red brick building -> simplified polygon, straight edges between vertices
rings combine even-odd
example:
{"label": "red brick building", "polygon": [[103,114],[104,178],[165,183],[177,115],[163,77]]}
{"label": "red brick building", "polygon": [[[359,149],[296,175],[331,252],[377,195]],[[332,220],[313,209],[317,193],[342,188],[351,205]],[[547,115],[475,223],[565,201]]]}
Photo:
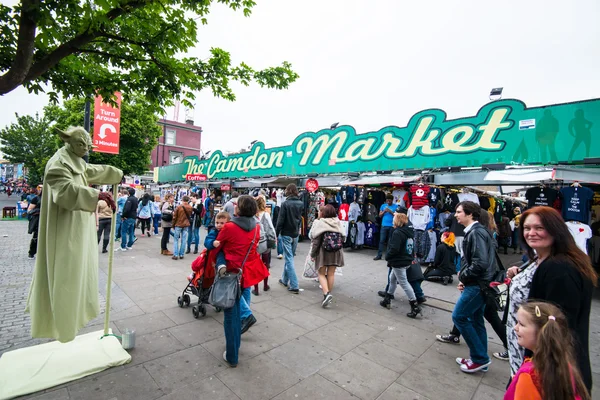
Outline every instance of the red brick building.
{"label": "red brick building", "polygon": [[189,120],[184,123],[164,119],[160,119],[157,124],[163,129],[163,134],[159,139],[159,143],[156,148],[152,151],[150,171],[157,167],[180,163],[188,156],[200,156],[202,128],[194,125],[193,121]]}

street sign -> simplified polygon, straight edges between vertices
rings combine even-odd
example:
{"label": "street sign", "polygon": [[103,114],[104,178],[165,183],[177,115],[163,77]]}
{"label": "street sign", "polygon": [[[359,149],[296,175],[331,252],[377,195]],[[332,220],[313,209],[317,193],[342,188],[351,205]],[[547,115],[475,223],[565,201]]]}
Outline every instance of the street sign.
{"label": "street sign", "polygon": [[207,176],[203,174],[187,174],[186,177],[186,181],[205,181],[207,180]]}
{"label": "street sign", "polygon": [[101,96],[96,96],[94,110],[94,126],[93,143],[95,147],[92,151],[114,154],[119,154],[120,133],[120,109],[122,97],[120,92],[115,92],[116,100],[118,108],[104,102]]}
{"label": "street sign", "polygon": [[307,180],[305,185],[307,190],[309,193],[313,193],[317,191],[319,186],[318,181],[315,179],[311,178]]}

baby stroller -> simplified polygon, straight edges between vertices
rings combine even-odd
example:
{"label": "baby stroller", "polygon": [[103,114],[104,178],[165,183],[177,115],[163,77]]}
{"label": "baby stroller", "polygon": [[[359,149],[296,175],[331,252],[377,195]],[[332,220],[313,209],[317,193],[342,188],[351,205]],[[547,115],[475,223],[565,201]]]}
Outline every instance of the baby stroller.
{"label": "baby stroller", "polygon": [[[191,302],[190,294],[198,297],[198,303],[192,307],[192,312],[195,318],[206,315],[206,305],[210,303],[208,301],[215,275],[215,267],[214,269],[215,260],[209,254],[205,248],[199,256],[192,263],[191,267],[194,272],[188,277],[188,284],[184,289],[181,296],[177,297],[177,302],[180,308],[189,306]],[[217,306],[216,309],[217,313],[221,311]]]}

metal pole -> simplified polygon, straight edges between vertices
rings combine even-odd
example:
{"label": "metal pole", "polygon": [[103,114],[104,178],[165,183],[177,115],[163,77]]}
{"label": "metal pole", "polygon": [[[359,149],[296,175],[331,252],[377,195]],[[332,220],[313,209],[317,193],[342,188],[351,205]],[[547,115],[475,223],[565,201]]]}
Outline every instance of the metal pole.
{"label": "metal pole", "polygon": [[89,98],[89,96],[86,100],[84,112],[84,129],[89,133],[91,127],[90,114],[90,110],[91,106]]}
{"label": "metal pole", "polygon": [[[112,289],[112,274],[114,254],[114,247],[116,226],[116,222],[117,214],[113,213],[111,224],[111,229],[109,246],[108,263],[107,283],[106,296],[105,310],[104,331],[104,336],[108,335],[110,326],[111,289]],[[113,184],[112,189],[113,197],[117,192],[117,184]]]}

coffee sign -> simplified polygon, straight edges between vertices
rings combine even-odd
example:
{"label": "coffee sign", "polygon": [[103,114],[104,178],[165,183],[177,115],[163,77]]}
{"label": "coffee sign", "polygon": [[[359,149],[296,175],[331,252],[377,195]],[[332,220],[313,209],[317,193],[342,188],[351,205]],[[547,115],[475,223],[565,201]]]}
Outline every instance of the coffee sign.
{"label": "coffee sign", "polygon": [[228,156],[219,151],[213,152],[208,160],[200,160],[197,156],[185,158],[183,163],[159,168],[159,182],[181,181],[189,174],[204,174],[209,179],[231,179],[270,175],[305,176],[311,173],[344,174],[350,172],[370,172],[384,170],[440,169],[454,166],[465,167],[476,167],[491,163],[544,165],[550,163],[579,162],[588,157],[600,157],[599,135],[595,130],[600,129],[600,99],[530,108],[518,100],[501,100],[485,104],[475,116],[450,120],[444,111],[437,109],[424,110],[415,114],[405,127],[387,126],[376,131],[359,134],[349,125],[300,134],[289,146],[267,149],[262,142],[255,143],[249,152]]}

